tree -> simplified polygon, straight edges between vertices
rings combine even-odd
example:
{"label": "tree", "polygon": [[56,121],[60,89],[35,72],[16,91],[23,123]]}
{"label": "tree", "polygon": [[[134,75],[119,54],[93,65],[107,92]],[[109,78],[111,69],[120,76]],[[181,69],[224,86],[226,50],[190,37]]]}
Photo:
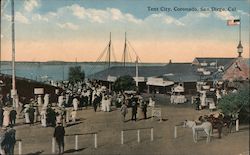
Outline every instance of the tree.
{"label": "tree", "polygon": [[114,86],[114,90],[117,91],[133,90],[135,90],[136,87],[134,79],[130,76],[126,75],[127,76],[122,76],[117,79],[114,83],[113,86]]}
{"label": "tree", "polygon": [[241,88],[235,93],[231,93],[227,95],[222,97],[222,99],[220,99],[218,104],[218,108],[221,109],[224,114],[233,116],[240,115],[240,118],[244,118],[249,119],[249,115],[250,109],[249,110],[250,105],[249,96],[249,87],[247,86],[242,88]]}
{"label": "tree", "polygon": [[70,67],[69,70],[69,77],[68,75],[69,79],[69,82],[73,83],[77,82],[82,81],[85,79],[85,72],[81,70],[81,66],[77,66],[73,67]]}

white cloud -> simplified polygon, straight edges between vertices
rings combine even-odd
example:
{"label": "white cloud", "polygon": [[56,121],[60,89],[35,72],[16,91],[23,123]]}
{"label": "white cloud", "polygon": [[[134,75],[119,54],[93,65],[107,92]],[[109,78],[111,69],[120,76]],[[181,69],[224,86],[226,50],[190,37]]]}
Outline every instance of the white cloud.
{"label": "white cloud", "polygon": [[35,7],[36,9],[39,5],[39,0],[25,0],[24,3],[24,8],[27,12],[31,12]]}
{"label": "white cloud", "polygon": [[[15,21],[25,24],[29,24],[29,19],[26,17],[20,12],[16,12],[15,15]],[[11,16],[7,14],[4,14],[3,19],[8,20],[6,21],[11,21]]]}
{"label": "white cloud", "polygon": [[61,28],[65,29],[76,30],[80,27],[79,26],[69,22],[62,24],[58,23],[57,25]]}
{"label": "white cloud", "polygon": [[73,4],[73,5],[67,7],[61,8],[58,11],[58,13],[62,15],[63,14],[68,13],[69,10],[72,14],[74,16],[80,19],[84,19],[90,22],[95,23],[107,23],[111,21],[127,22],[134,23],[139,23],[142,21],[139,19],[135,18],[132,14],[126,13],[122,13],[119,9],[113,8],[108,8],[104,10],[100,9],[91,9],[93,8],[87,9],[77,4]]}
{"label": "white cloud", "polygon": [[223,11],[221,12],[215,12],[215,16],[220,19],[223,20],[227,20],[236,18],[230,13],[232,12],[227,11]]}
{"label": "white cloud", "polygon": [[161,23],[168,25],[184,26],[185,24],[181,21],[177,19],[176,19],[173,17],[167,15],[163,13],[158,13],[160,14],[153,14],[147,17],[144,21],[150,24]]}
{"label": "white cloud", "polygon": [[7,14],[4,14],[3,19],[8,20],[6,21],[11,21],[11,16]]}
{"label": "white cloud", "polygon": [[185,25],[181,22],[170,16],[166,16],[165,18],[164,16],[163,22],[167,24],[172,24],[172,23],[178,26],[183,26]]}
{"label": "white cloud", "polygon": [[32,16],[32,20],[35,21],[43,21],[48,22],[48,18],[44,17],[39,14],[33,14]]}
{"label": "white cloud", "polygon": [[83,19],[85,15],[85,9],[84,8],[79,6],[80,5],[75,4],[69,7],[69,9],[71,9],[73,13],[73,15],[77,16],[78,18]]}
{"label": "white cloud", "polygon": [[250,14],[241,10],[236,11],[238,12],[242,15],[250,16]]}
{"label": "white cloud", "polygon": [[17,21],[24,24],[29,24],[29,19],[25,17],[22,13],[18,12],[16,12],[15,17],[16,21]]}

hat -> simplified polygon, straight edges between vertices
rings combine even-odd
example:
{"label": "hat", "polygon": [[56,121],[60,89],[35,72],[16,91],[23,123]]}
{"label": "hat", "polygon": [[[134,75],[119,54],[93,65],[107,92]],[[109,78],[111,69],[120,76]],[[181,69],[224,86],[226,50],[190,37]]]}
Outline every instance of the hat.
{"label": "hat", "polygon": [[2,130],[7,130],[7,128],[8,127],[4,126],[3,125]]}

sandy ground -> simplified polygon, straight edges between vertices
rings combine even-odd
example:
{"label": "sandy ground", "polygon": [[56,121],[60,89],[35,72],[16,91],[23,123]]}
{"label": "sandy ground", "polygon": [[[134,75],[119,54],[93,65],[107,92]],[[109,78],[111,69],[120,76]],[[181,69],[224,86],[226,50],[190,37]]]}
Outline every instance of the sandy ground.
{"label": "sandy ground", "polygon": [[[157,99],[158,106],[162,109],[163,122],[159,122],[157,118],[152,119],[142,120],[142,115],[140,109],[138,109],[138,114],[139,120],[136,122],[129,121],[131,114],[130,108],[127,118],[129,120],[125,123],[121,121],[120,110],[113,107],[113,112],[94,112],[92,108],[82,110],[78,111],[78,118],[80,119],[77,123],[66,128],[66,134],[80,134],[96,132],[98,133],[97,138],[98,148],[94,149],[94,135],[79,135],[79,142],[78,151],[75,151],[75,136],[65,136],[65,154],[104,154],[111,155],[115,154],[120,155],[132,154],[143,155],[149,154],[162,155],[212,155],[232,155],[249,154],[249,125],[240,125],[240,132],[236,132],[234,127],[233,132],[227,135],[224,130],[224,133],[222,139],[218,139],[218,135],[216,129],[214,132],[211,143],[206,143],[206,137],[201,133],[197,144],[193,142],[191,129],[179,127],[178,130],[178,137],[174,139],[174,126],[182,121],[186,119],[193,120],[197,119],[199,115],[210,113],[207,110],[195,111],[193,105],[189,104],[185,105],[170,105],[164,95],[159,95]],[[52,137],[54,129],[50,127],[44,128],[38,123],[34,126],[22,124],[23,120],[18,120],[19,124],[16,128],[17,132],[17,139],[22,139],[22,154],[52,154]],[[121,146],[121,130],[132,129],[134,130],[124,131],[124,144]],[[154,127],[154,140],[151,142],[150,135],[150,127]],[[149,128],[140,130],[140,143],[137,142],[137,128]],[[148,108],[148,116],[151,116],[151,110]],[[18,152],[18,142],[15,151],[16,155]]]}

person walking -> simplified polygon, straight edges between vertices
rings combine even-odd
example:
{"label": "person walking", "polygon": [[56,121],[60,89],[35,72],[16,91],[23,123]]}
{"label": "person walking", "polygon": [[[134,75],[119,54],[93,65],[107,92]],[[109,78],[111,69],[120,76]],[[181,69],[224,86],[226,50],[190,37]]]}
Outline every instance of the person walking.
{"label": "person walking", "polygon": [[74,96],[73,103],[73,107],[76,112],[78,109],[78,100],[76,96]]}
{"label": "person walking", "polygon": [[132,120],[136,121],[137,109],[137,104],[134,100],[132,103],[132,116],[131,120],[134,121]]}
{"label": "person walking", "polygon": [[1,155],[5,155],[6,152],[5,151],[7,146],[6,141],[6,139],[7,127],[3,126],[0,130],[0,153]]}
{"label": "person walking", "polygon": [[46,109],[47,108],[43,107],[41,113],[40,112],[41,118],[41,123],[42,127],[46,127],[47,125],[46,119],[47,120],[46,114],[47,116]]}
{"label": "person walking", "polygon": [[96,94],[95,93],[93,103],[94,111],[96,112],[99,100]]}
{"label": "person walking", "polygon": [[58,144],[59,154],[63,154],[64,150],[64,142],[65,130],[61,123],[59,123],[55,128],[54,133],[53,137],[54,136],[57,143]]}
{"label": "person walking", "polygon": [[128,111],[127,107],[125,103],[122,104],[124,105],[122,105],[120,110],[121,112],[121,114],[123,118],[123,122],[125,122],[126,116],[126,115],[128,112]]}
{"label": "person walking", "polygon": [[144,101],[143,100],[142,106],[142,110],[144,117],[144,119],[147,119],[147,103]]}
{"label": "person walking", "polygon": [[16,123],[16,117],[17,113],[15,109],[14,110],[14,106],[10,112],[10,123],[11,125],[15,125]]}
{"label": "person walking", "polygon": [[195,102],[196,106],[196,110],[200,110],[201,101],[200,100],[200,95],[198,93],[198,98],[197,96]]}
{"label": "person walking", "polygon": [[32,106],[31,106],[28,111],[29,114],[30,126],[33,125],[34,125],[35,111],[34,107]]}
{"label": "person walking", "polygon": [[1,104],[0,106],[0,127],[2,127],[3,123],[3,113],[4,111]]}
{"label": "person walking", "polygon": [[13,127],[13,124],[12,126],[11,124],[9,129],[7,129],[6,137],[4,138],[6,138],[6,142],[7,146],[5,151],[7,155],[14,155],[14,149],[16,141],[15,135],[16,137],[16,131]]}
{"label": "person walking", "polygon": [[10,121],[10,115],[9,117],[10,112],[7,108],[7,107],[4,108],[3,117],[3,126],[7,127],[8,125],[9,127]]}
{"label": "person walking", "polygon": [[72,121],[74,124],[76,122],[76,118],[77,112],[74,108],[71,113]]}

